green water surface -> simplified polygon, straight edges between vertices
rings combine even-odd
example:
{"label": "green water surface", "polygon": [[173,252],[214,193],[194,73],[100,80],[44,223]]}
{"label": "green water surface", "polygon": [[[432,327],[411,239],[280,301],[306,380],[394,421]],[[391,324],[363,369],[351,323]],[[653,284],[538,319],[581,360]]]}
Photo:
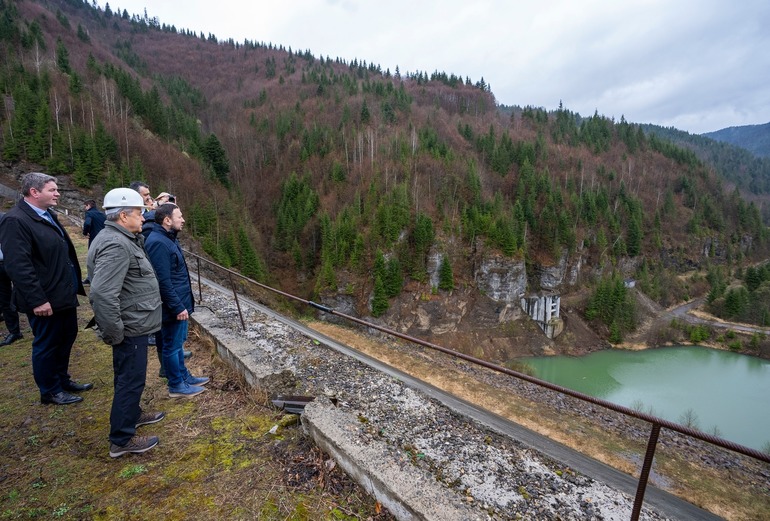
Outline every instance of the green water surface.
{"label": "green water surface", "polygon": [[538,378],[599,398],[672,421],[684,424],[687,417],[693,420],[692,427],[758,450],[770,449],[770,361],[735,353],[694,346],[681,346],[651,349],[640,351],[610,350],[597,352],[581,357],[560,356],[528,358],[520,360],[533,368]]}

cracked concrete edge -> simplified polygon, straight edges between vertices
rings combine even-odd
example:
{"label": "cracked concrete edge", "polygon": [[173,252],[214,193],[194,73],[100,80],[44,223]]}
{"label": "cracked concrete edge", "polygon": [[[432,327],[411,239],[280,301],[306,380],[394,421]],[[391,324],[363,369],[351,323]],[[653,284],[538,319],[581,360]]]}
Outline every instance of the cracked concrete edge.
{"label": "cracked concrete edge", "polygon": [[282,393],[294,388],[296,383],[296,378],[292,370],[282,367],[278,367],[268,362],[259,361],[254,354],[255,347],[246,340],[237,337],[230,331],[219,326],[217,318],[211,311],[204,308],[195,312],[190,318],[191,322],[197,329],[201,335],[213,343],[220,357],[241,374],[250,386],[257,387],[270,392]]}
{"label": "cracked concrete edge", "polygon": [[360,422],[350,414],[340,411],[325,397],[320,397],[307,405],[301,419],[304,431],[312,436],[318,446],[333,457],[346,473],[382,504],[399,520],[426,520],[447,521],[476,519],[477,515],[469,508],[461,503],[458,497],[436,481],[435,476],[415,466],[406,458],[395,456],[384,442],[372,441],[363,444],[355,440],[355,433],[360,429]]}
{"label": "cracked concrete edge", "polygon": [[[479,517],[471,508],[461,503],[459,497],[437,482],[434,476],[402,459],[401,465],[385,443],[375,441],[363,445],[355,441],[355,434],[360,426],[357,418],[338,409],[325,397],[320,397],[306,406],[301,418],[304,431],[312,437],[317,446],[332,457],[348,475],[384,506],[400,521],[432,520],[439,521],[470,520]],[[242,375],[248,384],[272,393],[288,392],[297,380],[291,370],[261,362],[253,355],[254,346],[218,325],[217,317],[208,309],[202,309],[191,316],[191,322],[201,335],[213,343],[220,357]]]}

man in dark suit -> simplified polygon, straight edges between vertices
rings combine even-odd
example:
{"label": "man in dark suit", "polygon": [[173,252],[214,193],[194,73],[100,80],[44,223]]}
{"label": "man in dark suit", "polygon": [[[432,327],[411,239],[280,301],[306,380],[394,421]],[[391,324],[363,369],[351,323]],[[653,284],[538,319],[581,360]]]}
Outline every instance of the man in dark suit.
{"label": "man in dark suit", "polygon": [[106,217],[104,213],[97,208],[95,200],[89,200],[85,202],[85,215],[83,227],[83,235],[87,236],[89,248],[94,239],[100,231],[104,229]]}
{"label": "man in dark suit", "polygon": [[58,204],[59,193],[56,178],[43,173],[28,173],[23,177],[21,190],[23,197],[4,217],[0,223],[0,239],[5,257],[5,268],[14,285],[14,299],[18,310],[27,314],[34,338],[32,344],[32,362],[34,379],[40,391],[41,403],[62,405],[80,402],[83,398],[70,393],[90,390],[94,385],[77,383],[71,379],[68,371],[71,349],[78,332],[77,316],[78,294],[85,295],[81,279],[81,271],[73,243],[51,209]]}
{"label": "man in dark suit", "polygon": [[[0,346],[5,346],[23,338],[20,329],[18,314],[12,301],[12,283],[5,270],[3,253],[0,245],[0,312],[8,330],[8,335],[0,342]],[[5,214],[0,213],[0,222]]]}

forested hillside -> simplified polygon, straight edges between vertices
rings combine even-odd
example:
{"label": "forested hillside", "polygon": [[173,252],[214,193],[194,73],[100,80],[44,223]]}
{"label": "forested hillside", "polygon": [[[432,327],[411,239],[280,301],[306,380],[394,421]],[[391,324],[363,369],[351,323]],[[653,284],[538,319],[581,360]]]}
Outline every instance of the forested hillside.
{"label": "forested hillside", "polygon": [[[698,158],[708,165],[712,166],[720,177],[727,181],[727,186],[738,189],[743,197],[754,202],[761,209],[764,222],[770,224],[770,158],[758,153],[753,153],[747,148],[732,142],[728,139],[717,140],[708,134],[701,136],[692,134],[673,128],[666,128],[649,124],[641,126],[647,134],[654,135],[670,141],[678,146],[693,151]],[[765,126],[755,126],[759,129],[764,128],[770,140],[770,133]]]}
{"label": "forested hillside", "polygon": [[[556,288],[565,294],[612,276],[637,276],[650,297],[667,304],[689,295],[677,278],[677,272],[711,263],[733,266],[768,253],[768,230],[760,218],[759,201],[743,197],[749,192],[759,196],[770,192],[769,177],[741,158],[735,158],[743,176],[717,175],[704,156],[622,119],[618,123],[597,113],[584,117],[560,106],[555,112],[529,106],[499,107],[483,78],[473,79],[443,72],[385,70],[361,57],[325,57],[271,42],[219,40],[215,35],[197,34],[150,17],[102,9],[78,0],[1,2],[0,39],[5,110],[0,114],[2,158],[6,166],[28,161],[55,175],[68,176],[85,191],[96,196],[139,177],[147,181],[155,194],[163,190],[176,194],[188,220],[188,230],[215,260],[305,297],[344,291],[356,296],[358,313],[378,315],[409,286],[436,293],[458,287],[473,290],[478,252],[525,264],[529,273],[567,261],[580,275],[575,283]],[[432,285],[430,258],[440,258],[441,284]],[[540,283],[530,275],[528,291],[538,292]]]}
{"label": "forested hillside", "polygon": [[747,150],[758,157],[770,158],[770,122],[762,125],[749,125],[725,128],[717,131],[704,134],[704,136],[715,140],[732,144]]}

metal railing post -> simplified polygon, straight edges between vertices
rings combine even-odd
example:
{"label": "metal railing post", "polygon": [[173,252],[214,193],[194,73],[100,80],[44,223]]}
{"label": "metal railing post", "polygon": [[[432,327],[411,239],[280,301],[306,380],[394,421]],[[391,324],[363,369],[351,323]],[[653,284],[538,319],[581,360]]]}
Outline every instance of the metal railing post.
{"label": "metal railing post", "polygon": [[199,291],[199,303],[202,302],[202,292],[201,271],[201,264],[200,257],[196,256],[197,268],[198,289]]}
{"label": "metal railing post", "polygon": [[246,331],[245,323],[240,305],[236,287],[231,273],[229,273],[229,278],[234,297],[238,311],[239,316],[243,331]]}
{"label": "metal railing post", "polygon": [[653,423],[642,468],[640,473],[636,495],[631,516],[631,521],[638,521],[640,514],[653,461],[661,426],[659,423]]}

